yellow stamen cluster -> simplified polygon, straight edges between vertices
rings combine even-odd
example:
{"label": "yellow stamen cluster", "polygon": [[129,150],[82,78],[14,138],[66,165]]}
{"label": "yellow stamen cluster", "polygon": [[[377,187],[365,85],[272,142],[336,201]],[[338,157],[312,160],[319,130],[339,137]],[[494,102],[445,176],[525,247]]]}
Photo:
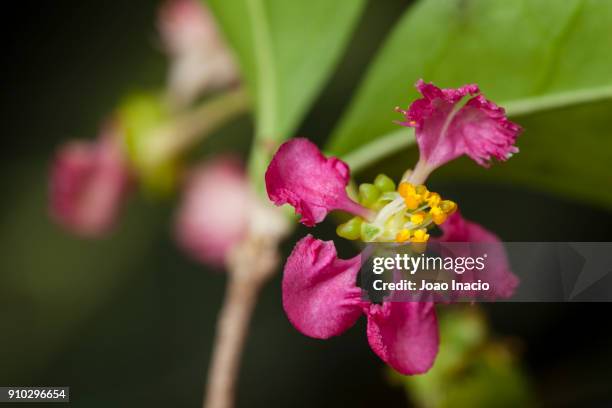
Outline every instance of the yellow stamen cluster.
{"label": "yellow stamen cluster", "polygon": [[[398,188],[398,192],[403,199],[407,209],[411,211],[419,210],[410,214],[410,222],[416,226],[422,224],[429,216],[435,225],[441,225],[446,221],[447,217],[456,211],[457,206],[453,201],[447,200],[442,200],[439,194],[434,192],[430,192],[425,186],[421,185],[416,186],[408,182],[401,182]],[[426,229],[415,229],[413,234],[408,230],[403,230],[398,233],[396,237],[396,242],[406,242],[409,238],[411,242],[427,242],[430,235],[426,233]],[[423,211],[428,209],[428,212]]]}
{"label": "yellow stamen cluster", "polygon": [[438,193],[431,192],[423,185],[414,185],[408,182],[401,182],[397,188],[394,182],[384,174],[379,174],[373,183],[364,183],[359,186],[359,203],[371,210],[374,216],[368,220],[357,216],[338,226],[337,231],[338,235],[349,240],[360,240],[366,242],[396,242],[400,243],[409,242],[424,250],[430,236],[428,230],[435,225],[443,224],[449,215],[456,211],[457,205],[449,200],[443,200]]}

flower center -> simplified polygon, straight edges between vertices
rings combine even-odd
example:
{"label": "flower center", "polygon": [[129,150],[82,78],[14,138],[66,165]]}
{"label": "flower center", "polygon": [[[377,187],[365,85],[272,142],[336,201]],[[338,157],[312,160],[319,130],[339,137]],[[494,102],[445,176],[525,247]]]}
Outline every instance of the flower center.
{"label": "flower center", "polygon": [[394,182],[384,174],[377,176],[373,184],[367,183],[359,185],[359,198],[360,204],[376,212],[374,220],[369,222],[358,216],[337,227],[337,234],[345,239],[355,240],[359,239],[365,242],[403,242],[424,243],[428,241],[429,237],[428,231],[436,225],[440,225],[444,223],[449,215],[456,211],[457,205],[452,201],[442,199],[438,193],[431,192],[423,185],[414,185],[403,180],[397,189]]}

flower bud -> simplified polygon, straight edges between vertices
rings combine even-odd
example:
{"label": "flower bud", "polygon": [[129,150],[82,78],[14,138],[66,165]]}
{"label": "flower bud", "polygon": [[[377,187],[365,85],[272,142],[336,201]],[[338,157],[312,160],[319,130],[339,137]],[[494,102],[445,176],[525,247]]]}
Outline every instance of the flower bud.
{"label": "flower bud", "polygon": [[164,156],[165,150],[163,142],[174,135],[162,133],[170,122],[171,115],[163,101],[156,93],[148,92],[136,92],[127,96],[117,109],[117,113],[129,160],[138,175],[140,185],[151,197],[162,197],[167,196],[175,190],[178,175],[181,164],[180,159],[174,155]]}
{"label": "flower bud", "polygon": [[166,0],[159,12],[159,28],[163,45],[167,54],[172,58],[169,77],[169,93],[172,104],[178,107],[183,107],[193,101],[201,92],[223,88],[235,83],[238,79],[237,70],[230,52],[220,35],[212,13],[202,2],[195,0]]}
{"label": "flower bud", "polygon": [[363,220],[359,217],[354,217],[345,223],[339,225],[336,230],[337,234],[341,237],[351,240],[356,240],[360,238],[361,234],[361,227]]}
{"label": "flower bud", "polygon": [[396,190],[396,186],[393,180],[387,176],[383,174],[379,174],[375,179],[374,184],[381,192],[389,192],[394,191]]}
{"label": "flower bud", "polygon": [[201,262],[223,267],[227,255],[233,246],[244,238],[247,233],[249,203],[251,196],[248,182],[241,166],[237,160],[227,157],[223,157],[204,164],[194,169],[188,177],[184,190],[184,194],[177,214],[176,233],[179,245],[188,253]]}
{"label": "flower bud", "polygon": [[364,183],[359,186],[359,192],[360,202],[363,206],[368,207],[373,206],[380,196],[381,192],[378,187],[372,184],[368,183]]}
{"label": "flower bud", "polygon": [[61,147],[57,153],[51,170],[50,187],[50,215],[61,225],[80,236],[91,237],[103,235],[112,227],[129,190],[130,180],[130,172],[121,147],[117,128],[114,124],[105,126],[97,141],[73,141]]}

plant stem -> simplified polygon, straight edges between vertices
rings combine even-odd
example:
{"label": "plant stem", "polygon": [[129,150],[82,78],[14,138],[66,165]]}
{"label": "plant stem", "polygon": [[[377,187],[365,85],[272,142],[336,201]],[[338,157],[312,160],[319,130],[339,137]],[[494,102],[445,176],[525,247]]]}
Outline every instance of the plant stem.
{"label": "plant stem", "polygon": [[217,332],[215,340],[213,357],[209,371],[207,389],[204,407],[213,408],[226,408],[234,406],[234,392],[238,369],[249,323],[255,304],[258,289],[240,282],[231,277],[217,325]]}
{"label": "plant stem", "polygon": [[415,143],[414,132],[412,128],[401,128],[372,141],[360,147],[345,155],[340,156],[350,167],[352,173],[358,173],[374,163],[402,150],[409,147]]}
{"label": "plant stem", "polygon": [[179,115],[170,122],[156,130],[149,142],[149,160],[153,163],[161,163],[177,156],[188,149],[233,118],[249,109],[250,104],[246,90],[241,86],[204,102],[190,110]]}
{"label": "plant stem", "polygon": [[208,375],[208,379],[203,407],[208,408],[229,408],[233,406],[236,385],[241,357],[248,331],[250,321],[257,299],[260,290],[268,279],[275,272],[278,261],[276,249],[260,242],[248,241],[240,245],[233,251],[228,260],[228,267],[229,279],[224,301],[217,324],[217,328]]}

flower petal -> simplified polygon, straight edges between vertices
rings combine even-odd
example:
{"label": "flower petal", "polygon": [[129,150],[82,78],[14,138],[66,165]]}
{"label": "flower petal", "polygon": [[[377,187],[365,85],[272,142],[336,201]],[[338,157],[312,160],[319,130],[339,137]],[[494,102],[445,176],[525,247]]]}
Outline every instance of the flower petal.
{"label": "flower petal", "polygon": [[457,212],[448,218],[446,222],[440,226],[443,232],[442,236],[431,241],[446,242],[453,242],[472,243],[462,248],[468,252],[476,252],[472,253],[455,254],[455,256],[482,256],[483,251],[488,255],[485,264],[485,269],[471,273],[466,272],[459,277],[464,282],[482,279],[491,284],[491,298],[506,298],[511,297],[519,283],[518,277],[513,274],[503,245],[497,236],[480,225],[466,220]]}
{"label": "flower petal", "polygon": [[231,157],[221,157],[200,166],[193,170],[186,184],[183,198],[177,214],[176,231],[177,241],[182,248],[196,259],[202,262],[218,266],[222,266],[230,249],[246,235],[248,228],[249,207],[251,198],[249,185],[243,170],[239,162]]}
{"label": "flower petal", "polygon": [[381,305],[372,304],[366,312],[368,317],[367,332],[368,340],[371,348],[379,357],[396,370],[405,375],[420,374],[429,370],[433,364],[438,351],[439,339],[438,327],[435,312],[434,304],[429,302],[386,302]]}
{"label": "flower petal", "polygon": [[322,221],[330,210],[344,210],[365,217],[369,217],[369,210],[352,201],[347,194],[346,189],[349,179],[350,172],[346,163],[334,157],[326,158],[313,143],[304,138],[297,138],[284,143],[275,154],[266,172],[265,179],[269,198],[277,205],[282,205],[288,203],[294,207],[297,213],[301,215],[301,221],[304,225],[311,226]]}
{"label": "flower petal", "polygon": [[[516,124],[508,120],[503,109],[479,94],[478,85],[466,85],[457,89],[441,89],[430,83],[419,80],[415,86],[424,97],[414,101],[405,113],[406,119],[401,125],[415,127],[415,133],[420,151],[420,166],[427,168],[428,172],[464,154],[470,157],[482,166],[487,166],[492,157],[503,161],[519,150],[513,145],[522,129]],[[465,96],[470,98],[464,105],[462,101]]]}
{"label": "flower petal", "polygon": [[308,235],[297,243],[285,265],[282,285],[283,307],[290,321],[296,329],[307,336],[323,339],[339,335],[354,324],[362,312],[361,289],[357,287],[357,275],[361,265],[360,256],[347,260],[337,258],[336,250],[332,241],[320,241]]}
{"label": "flower petal", "polygon": [[80,141],[71,142],[60,148],[57,154],[51,170],[50,183],[50,214],[59,223],[74,233],[86,237],[96,237],[107,233],[114,223],[129,190],[131,175],[119,143],[115,125],[107,125],[96,142]]}

